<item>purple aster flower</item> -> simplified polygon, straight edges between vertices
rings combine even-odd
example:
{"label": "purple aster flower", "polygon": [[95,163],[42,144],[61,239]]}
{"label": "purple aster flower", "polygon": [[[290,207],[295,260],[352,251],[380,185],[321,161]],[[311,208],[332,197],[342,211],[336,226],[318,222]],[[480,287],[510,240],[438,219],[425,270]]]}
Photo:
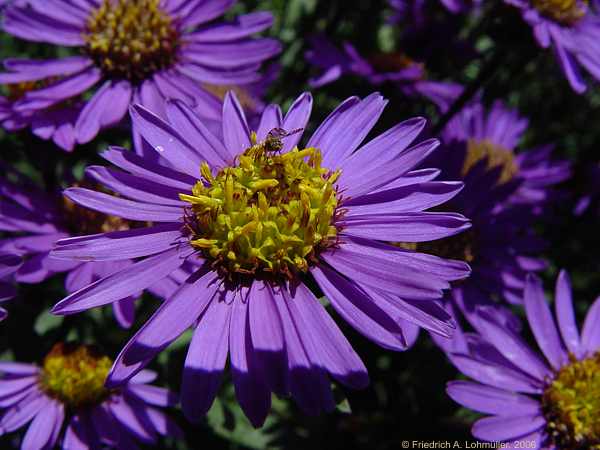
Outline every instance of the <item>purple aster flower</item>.
{"label": "purple aster flower", "polygon": [[[231,85],[242,86],[260,81],[260,63],[280,52],[280,44],[274,39],[253,39],[252,35],[269,27],[273,21],[270,13],[259,12],[241,16],[231,23],[214,22],[234,4],[236,0],[194,0],[183,2],[176,0],[87,0],[75,2],[60,0],[49,3],[45,0],[30,0],[28,6],[10,5],[6,11],[3,27],[6,32],[26,40],[78,48],[83,55],[51,60],[8,59],[4,61],[6,72],[0,75],[0,83],[12,87],[15,94],[12,99],[4,99],[0,109],[0,120],[9,112],[8,120],[31,123],[37,134],[45,139],[51,137],[66,149],[72,148],[72,142],[83,143],[91,141],[100,130],[120,122],[131,103],[141,103],[159,112],[165,98],[176,98],[187,102],[207,117],[218,118],[221,102],[211,91],[212,86]],[[94,94],[86,101],[83,97],[91,90]]]}
{"label": "purple aster flower", "polygon": [[424,166],[440,167],[443,179],[464,180],[465,188],[444,207],[470,218],[473,226],[466,232],[452,237],[431,242],[412,244],[401,243],[402,247],[420,250],[443,257],[464,260],[470,264],[473,272],[467,280],[454,284],[449,298],[459,309],[473,326],[478,327],[477,309],[483,305],[495,308],[497,314],[503,316],[508,323],[518,326],[518,321],[509,310],[498,306],[500,302],[520,303],[527,273],[545,269],[545,262],[538,256],[546,245],[532,230],[542,211],[541,206],[553,196],[553,186],[570,176],[570,166],[564,161],[553,162],[550,158],[551,146],[519,153],[515,152],[527,126],[527,121],[497,101],[488,111],[480,104],[468,106],[449,123],[443,133],[445,144],[425,161]]}
{"label": "purple aster flower", "polygon": [[545,145],[516,153],[530,122],[515,110],[507,108],[502,101],[497,101],[488,109],[478,102],[464,108],[446,127],[443,134],[444,141],[451,146],[462,147],[462,150],[452,149],[456,161],[450,165],[461,166],[462,175],[484,158],[487,158],[487,166],[491,169],[497,167],[502,169],[499,175],[501,184],[514,178],[518,179],[518,188],[510,199],[511,203],[531,205],[539,211],[540,207],[556,197],[555,186],[569,178],[571,174],[571,167],[569,161],[552,159],[553,145]]}
{"label": "purple aster flower", "polygon": [[506,3],[513,5],[521,10],[523,18],[532,28],[538,44],[543,48],[552,48],[557,58],[563,72],[573,89],[578,93],[583,93],[587,88],[581,72],[582,67],[590,73],[596,80],[600,80],[600,48],[597,44],[600,39],[600,18],[597,13],[597,5],[591,6],[588,0],[505,0]]}
{"label": "purple aster flower", "polygon": [[[82,208],[74,204],[60,193],[48,194],[35,187],[22,175],[12,172],[18,179],[18,185],[0,177],[0,231],[5,232],[0,242],[0,251],[15,253],[23,258],[24,262],[14,274],[15,280],[21,283],[39,283],[58,273],[67,272],[65,287],[68,292],[74,292],[95,281],[130,265],[133,261],[119,261],[114,263],[100,262],[58,260],[48,255],[56,241],[66,237],[117,230],[123,231],[137,225],[130,222]],[[135,300],[142,292],[137,292],[113,304],[114,315],[121,326],[130,327],[134,319]],[[151,288],[152,292],[162,298],[168,295],[175,285],[173,280],[163,280]],[[103,178],[107,175],[102,167],[92,168],[88,172],[91,178]]]}
{"label": "purple aster flower", "polygon": [[174,405],[177,401],[177,396],[168,390],[148,384],[156,378],[156,374],[150,371],[142,371],[119,389],[106,389],[103,383],[113,361],[90,347],[59,343],[55,345],[45,358],[41,367],[35,365],[15,362],[0,362],[2,403],[3,414],[0,420],[0,434],[13,432],[30,423],[21,444],[21,449],[51,449],[58,445],[62,449],[116,448],[121,449],[136,449],[137,443],[156,444],[159,435],[182,436],[181,430],[160,408]]}
{"label": "purple aster flower", "polygon": [[483,326],[478,334],[456,335],[462,341],[455,344],[455,349],[450,358],[460,371],[476,381],[455,381],[448,384],[447,392],[456,401],[466,407],[490,416],[477,421],[471,430],[476,439],[488,441],[515,442],[513,441],[532,442],[536,445],[528,448],[556,450],[565,449],[600,449],[600,315],[600,298],[589,309],[580,335],[575,319],[570,282],[567,274],[563,270],[558,277],[555,296],[555,313],[557,326],[545,298],[541,281],[533,276],[528,278],[524,294],[524,304],[529,325],[542,355],[530,347],[521,336],[498,322],[494,315],[484,312],[480,313]]}
{"label": "purple aster flower", "polygon": [[223,105],[222,139],[215,137],[186,103],[176,100],[166,103],[168,123],[138,104],[131,109],[133,123],[169,167],[113,147],[102,156],[123,170],[106,169],[110,186],[121,198],[75,186],[64,193],[74,202],[102,212],[154,225],[130,230],[58,241],[55,257],[115,262],[126,258],[146,258],[63,299],[52,311],[64,315],[106,304],[149,286],[191,260],[198,267],[125,346],[112,368],[107,385],[116,387],[140,371],[149,361],[191,326],[195,329],[185,363],[182,385],[184,414],[191,420],[202,418],[214,400],[228,354],[237,398],[254,426],[262,424],[270,408],[271,392],[293,396],[302,409],[311,415],[334,407],[328,375],[352,388],[363,388],[368,382],[367,371],[356,353],[307,284],[318,285],[335,311],[362,334],[387,349],[404,350],[417,325],[447,337],[452,329],[448,314],[436,303],[451,281],[468,276],[468,265],[390,246],[385,241],[405,240],[411,242],[435,239],[461,232],[470,225],[462,215],[424,211],[448,200],[462,188],[461,183],[432,181],[439,173],[436,169],[412,170],[439,144],[434,138],[411,146],[426,124],[422,118],[407,120],[361,146],[388,102],[378,94],[347,99],[327,117],[304,146],[298,146],[312,110],[311,94],[300,95],[284,117],[277,104],[266,107],[256,132],[251,132],[236,95],[228,92]]}
{"label": "purple aster flower", "polygon": [[[8,300],[12,298],[17,294],[13,286],[13,281],[14,273],[18,270],[22,263],[21,258],[16,255],[4,252],[0,252],[0,302]],[[0,320],[3,320],[7,314],[5,308],[0,308]]]}
{"label": "purple aster flower", "polygon": [[311,86],[317,88],[333,82],[342,76],[350,74],[364,78],[372,84],[376,86],[386,82],[393,83],[405,95],[412,97],[423,96],[433,102],[443,111],[460,95],[463,89],[461,85],[455,83],[434,81],[427,78],[424,64],[416,62],[403,53],[387,53],[375,55],[368,60],[364,59],[350,43],[344,43],[343,50],[339,50],[325,36],[319,36],[312,39],[312,49],[306,53],[307,61],[324,72],[308,81]]}

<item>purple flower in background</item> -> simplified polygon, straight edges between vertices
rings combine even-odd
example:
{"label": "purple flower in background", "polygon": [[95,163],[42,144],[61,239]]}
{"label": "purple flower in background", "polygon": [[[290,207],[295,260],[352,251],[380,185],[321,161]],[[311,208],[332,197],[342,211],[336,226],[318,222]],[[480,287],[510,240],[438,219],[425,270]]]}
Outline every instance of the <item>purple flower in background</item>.
{"label": "purple flower in background", "polygon": [[174,405],[177,401],[177,396],[165,389],[147,384],[157,378],[155,373],[148,371],[142,371],[119,389],[108,389],[103,386],[112,361],[91,347],[60,343],[55,345],[45,358],[41,366],[16,362],[0,362],[2,402],[3,415],[0,419],[0,434],[11,433],[30,423],[21,444],[21,449],[52,449],[57,445],[64,450],[106,447],[124,449],[135,449],[138,443],[150,445],[157,444],[158,435],[182,436],[181,430],[160,408]]}
{"label": "purple flower in background", "polygon": [[[12,298],[16,295],[16,291],[13,286],[14,273],[18,270],[22,262],[21,258],[16,255],[10,253],[0,252],[0,302],[8,300]],[[5,308],[0,308],[0,320],[3,320],[7,314]]]}
{"label": "purple flower in background", "polygon": [[478,334],[456,335],[451,361],[461,372],[476,381],[456,381],[448,383],[447,392],[457,402],[465,407],[490,416],[479,420],[472,426],[473,437],[487,441],[534,443],[530,448],[555,450],[568,449],[597,449],[600,445],[600,313],[600,298],[589,309],[580,335],[575,319],[569,277],[562,271],[557,280],[555,298],[555,320],[546,301],[541,281],[532,275],[527,281],[524,296],[524,304],[529,325],[543,356],[530,347],[521,336],[498,322],[493,314],[481,312],[482,327]]}
{"label": "purple flower in background", "polygon": [[[533,226],[541,213],[541,207],[551,199],[553,186],[570,176],[569,164],[562,161],[555,162],[550,159],[551,146],[517,153],[516,149],[527,126],[527,121],[498,101],[489,110],[478,104],[468,106],[449,123],[443,133],[444,145],[424,162],[424,166],[441,168],[443,179],[462,180],[465,188],[445,206],[470,218],[473,226],[466,232],[446,239],[418,244],[401,244],[405,247],[413,248],[447,258],[459,259],[469,262],[473,271],[469,279],[454,285],[450,297],[474,327],[479,320],[477,308],[483,305],[496,306],[500,302],[520,303],[527,273],[544,269],[546,263],[538,256],[546,245],[533,233]],[[514,324],[516,319],[504,308],[496,307],[498,313]]]}
{"label": "purple flower in background", "polygon": [[574,91],[582,94],[587,88],[581,72],[582,67],[590,73],[596,80],[600,80],[600,48],[597,44],[600,40],[600,17],[597,13],[597,5],[591,6],[587,0],[505,0],[506,3],[513,5],[520,9],[524,20],[531,25],[538,44],[543,48],[552,48],[565,75]]}
{"label": "purple flower in background", "polygon": [[242,409],[256,427],[263,423],[270,408],[271,392],[293,396],[304,411],[312,415],[335,407],[327,374],[351,388],[363,388],[369,383],[365,366],[317,298],[304,283],[311,277],[340,316],[365,336],[389,350],[404,350],[419,326],[448,337],[452,327],[447,313],[436,303],[451,281],[468,276],[468,265],[385,245],[383,241],[425,241],[455,234],[470,226],[462,215],[424,211],[448,200],[461,189],[462,184],[434,181],[438,170],[412,170],[439,144],[434,138],[411,146],[426,124],[422,118],[405,121],[361,146],[388,103],[378,94],[346,100],[321,124],[303,148],[298,146],[312,109],[312,96],[303,93],[284,116],[277,104],[266,107],[256,132],[251,132],[235,94],[229,92],[223,105],[222,140],[214,136],[186,104],[176,100],[166,103],[168,123],[138,104],[131,109],[132,120],[168,167],[114,147],[102,156],[123,170],[105,169],[110,188],[122,198],[78,187],[66,190],[66,195],[76,203],[125,219],[154,224],[142,228],[59,241],[53,254],[57,257],[112,262],[127,258],[146,258],[65,298],[54,307],[53,313],[70,314],[109,303],[138,291],[173,272],[188,260],[199,266],[124,347],[111,370],[107,386],[117,386],[130,378],[191,326],[195,329],[184,367],[182,407],[189,420],[199,420],[214,401],[228,354],[236,393]]}
{"label": "purple flower in background", "polygon": [[463,176],[480,161],[486,159],[488,168],[501,170],[499,174],[500,184],[518,178],[518,188],[510,198],[510,202],[516,204],[526,204],[540,211],[541,207],[556,197],[555,185],[567,180],[571,174],[570,162],[562,160],[556,160],[552,157],[553,145],[545,145],[516,153],[530,122],[515,110],[507,108],[502,101],[497,101],[488,109],[478,102],[464,108],[446,127],[443,134],[444,141],[452,148],[454,162],[447,163],[446,166],[453,166],[452,178],[460,172]]}
{"label": "purple flower in background", "polygon": [[[43,192],[18,173],[10,172],[18,178],[18,185],[0,177],[0,231],[5,232],[0,242],[0,251],[15,253],[23,258],[24,262],[14,274],[15,280],[22,283],[40,283],[56,273],[67,272],[65,286],[68,292],[74,292],[95,281],[131,265],[132,261],[105,262],[73,261],[58,260],[48,255],[56,241],[66,237],[117,230],[126,230],[135,225],[130,222],[79,207],[59,193],[54,195]],[[142,292],[137,292],[113,304],[114,315],[121,326],[130,327],[134,319],[135,308],[134,301]],[[163,280],[152,287],[152,292],[163,298],[170,293],[174,286],[173,280]],[[107,176],[103,167],[92,168],[88,171],[91,178],[96,177],[100,179]]]}
{"label": "purple flower in background", "polygon": [[[260,64],[280,51],[280,44],[274,39],[253,39],[252,35],[269,27],[273,21],[270,13],[258,12],[238,17],[234,22],[213,23],[232,6],[235,0],[193,0],[185,2],[174,0],[112,0],[75,2],[60,0],[49,3],[45,0],[30,0],[28,6],[12,5],[7,8],[3,27],[6,32],[26,40],[79,48],[84,55],[50,60],[7,59],[3,62],[7,72],[0,74],[0,83],[7,85],[13,96],[0,103],[0,120],[7,120],[12,127],[30,122],[37,135],[44,138],[52,137],[62,148],[71,149],[74,142],[83,143],[91,141],[100,130],[120,122],[131,103],[141,103],[161,114],[165,98],[177,98],[188,103],[206,117],[218,119],[221,101],[212,91],[223,85],[243,86],[260,81]],[[83,97],[96,86],[100,86],[87,101]]]}
{"label": "purple flower in background", "polygon": [[461,85],[455,83],[434,81],[427,78],[425,66],[412,60],[406,55],[402,53],[385,53],[376,55],[368,60],[363,58],[351,44],[344,43],[343,50],[339,50],[325,36],[319,36],[312,39],[312,49],[306,53],[306,57],[309,63],[323,71],[318,77],[309,80],[309,84],[315,88],[323,86],[337,80],[342,76],[350,74],[364,78],[376,86],[386,82],[393,83],[404,95],[412,97],[423,96],[433,102],[443,111],[460,95],[463,89]]}

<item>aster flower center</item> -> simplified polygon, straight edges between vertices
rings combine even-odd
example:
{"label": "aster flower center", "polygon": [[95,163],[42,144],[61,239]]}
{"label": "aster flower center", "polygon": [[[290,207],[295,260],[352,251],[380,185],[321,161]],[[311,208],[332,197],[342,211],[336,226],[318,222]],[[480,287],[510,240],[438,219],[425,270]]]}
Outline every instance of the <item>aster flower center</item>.
{"label": "aster flower center", "polygon": [[112,364],[110,358],[99,354],[92,348],[84,345],[80,346],[58,343],[52,349],[44,359],[43,366],[39,376],[39,384],[42,390],[49,396],[74,409],[91,405],[98,404],[110,395],[110,391],[104,387],[104,383]]}
{"label": "aster flower center", "polygon": [[417,243],[396,243],[398,247],[410,250],[433,254],[442,258],[461,260],[470,263],[476,258],[476,242],[475,235],[472,229],[471,229],[456,235],[434,241]]}
{"label": "aster flower center", "polygon": [[487,159],[487,169],[501,168],[501,172],[498,181],[499,185],[505,183],[511,180],[518,172],[518,167],[515,161],[513,152],[501,146],[497,145],[488,139],[480,140],[470,139],[467,144],[467,151],[461,174],[464,176],[478,163],[483,159]]}
{"label": "aster flower center", "polygon": [[213,262],[213,267],[228,281],[238,281],[246,276],[270,278],[276,277],[291,278],[300,272],[305,272],[319,251],[336,243],[337,231],[335,224],[340,203],[334,183],[341,173],[321,167],[322,154],[317,148],[295,149],[281,154],[282,141],[274,134],[283,130],[271,130],[265,141],[258,142],[253,132],[252,145],[237,158],[237,165],[222,169],[214,177],[206,163],[201,166],[202,179],[194,185],[192,195],[180,194],[180,198],[191,204],[186,213],[186,222],[191,245]]}
{"label": "aster flower center", "polygon": [[543,395],[542,403],[547,422],[548,432],[557,447],[566,450],[600,450],[600,351],[591,357],[580,361],[571,356],[571,362],[560,369],[552,382],[546,389]]}
{"label": "aster flower center", "polygon": [[589,0],[532,0],[533,6],[543,15],[563,24],[570,25],[577,23],[580,19],[584,17],[587,11]]}
{"label": "aster flower center", "polygon": [[160,8],[160,0],[104,0],[88,20],[85,38],[87,53],[103,71],[107,77],[125,79],[138,83],[148,78],[156,72],[172,66],[175,61],[179,40],[179,32],[171,17]]}

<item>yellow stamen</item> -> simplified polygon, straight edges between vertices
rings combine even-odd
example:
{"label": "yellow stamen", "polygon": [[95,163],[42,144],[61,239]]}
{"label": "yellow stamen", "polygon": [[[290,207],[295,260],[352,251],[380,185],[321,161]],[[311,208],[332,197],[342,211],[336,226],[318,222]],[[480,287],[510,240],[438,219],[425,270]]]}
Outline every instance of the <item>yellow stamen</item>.
{"label": "yellow stamen", "polygon": [[160,6],[160,0],[105,0],[92,14],[88,22],[85,36],[87,52],[108,77],[123,78],[138,83],[148,78],[157,71],[170,67],[174,64],[179,46],[179,31],[168,14]]}
{"label": "yellow stamen", "polygon": [[89,346],[74,346],[61,343],[57,343],[45,358],[39,377],[40,388],[49,396],[55,398],[71,408],[79,408],[100,403],[110,395],[110,391],[103,386],[113,362],[107,357],[99,354]]}
{"label": "yellow stamen", "polygon": [[591,357],[578,361],[572,355],[570,363],[561,368],[545,391],[542,398],[543,411],[547,420],[547,431],[557,448],[568,450],[600,450],[600,351]]}
{"label": "yellow stamen", "polygon": [[562,24],[569,25],[573,25],[583,18],[587,12],[589,0],[532,0],[533,6],[542,14]]}
{"label": "yellow stamen", "polygon": [[336,188],[333,184],[340,174],[321,167],[321,152],[314,148],[300,150],[296,148],[287,153],[280,153],[281,145],[277,138],[272,136],[260,143],[253,133],[251,147],[238,157],[238,165],[224,168],[214,177],[205,163],[200,168],[204,180],[196,182],[191,195],[180,194],[180,198],[190,204],[186,221],[191,234],[190,243],[213,261],[213,266],[226,278],[230,280],[241,275],[281,276],[289,278],[298,272],[305,272],[319,250],[336,243],[337,229],[334,222],[339,202]]}

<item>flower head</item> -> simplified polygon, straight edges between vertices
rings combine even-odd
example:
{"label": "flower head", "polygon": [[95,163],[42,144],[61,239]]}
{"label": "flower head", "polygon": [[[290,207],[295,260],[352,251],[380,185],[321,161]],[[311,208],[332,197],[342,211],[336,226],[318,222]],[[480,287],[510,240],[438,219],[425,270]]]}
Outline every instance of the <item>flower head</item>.
{"label": "flower head", "polygon": [[597,67],[600,62],[600,51],[595,44],[600,38],[600,18],[595,7],[591,6],[589,0],[505,0],[505,2],[513,5],[520,9],[524,20],[531,25],[536,39],[539,45],[544,48],[552,47],[562,70],[573,89],[578,93],[583,93],[587,88],[581,72],[581,68],[586,69],[595,79],[600,79]]}
{"label": "flower head", "polygon": [[304,146],[298,145],[311,114],[312,98],[307,93],[298,98],[284,117],[278,105],[267,106],[256,131],[252,133],[234,93],[227,94],[223,108],[222,139],[215,136],[183,101],[167,103],[168,123],[141,106],[132,107],[132,120],[166,166],[113,147],[102,155],[123,170],[107,169],[121,183],[110,187],[124,198],[75,187],[65,192],[74,202],[131,220],[151,222],[155,225],[132,230],[59,241],[54,256],[113,262],[125,258],[144,258],[132,266],[71,295],[55,306],[54,313],[69,314],[111,302],[177,270],[183,263],[193,262],[194,271],[125,346],[110,372],[108,386],[117,386],[131,377],[189,327],[195,328],[185,364],[182,384],[184,413],[195,421],[207,411],[215,397],[228,354],[238,401],[254,425],[261,425],[269,411],[271,392],[292,395],[306,413],[317,413],[334,407],[327,374],[350,387],[361,388],[369,382],[363,363],[306,283],[319,285],[332,307],[358,331],[384,347],[395,350],[407,349],[418,325],[447,337],[451,328],[446,312],[435,303],[450,281],[468,276],[468,265],[402,249],[383,243],[396,240],[423,241],[459,233],[470,226],[464,217],[455,214],[424,212],[457,194],[462,184],[433,181],[438,171],[412,169],[438,146],[434,139],[411,145],[424,127],[424,119],[409,119],[361,146],[387,103],[379,94],[346,100],[325,120]]}
{"label": "flower head", "polygon": [[[3,61],[7,72],[0,74],[0,83],[19,95],[11,95],[0,102],[0,120],[11,129],[31,125],[35,133],[42,138],[51,138],[68,151],[77,143],[90,142],[101,129],[118,123],[124,116],[130,103],[134,102],[154,107],[161,114],[159,107],[166,98],[177,98],[187,102],[201,114],[209,118],[218,118],[221,100],[212,91],[212,86],[235,85],[241,89],[260,80],[260,63],[280,52],[279,42],[271,39],[252,39],[252,35],[269,27],[273,21],[270,13],[260,12],[238,17],[234,23],[213,23],[235,2],[231,0],[195,0],[187,2],[150,0],[108,0],[74,3],[64,0],[56,1],[49,5],[45,0],[28,1],[29,6],[16,4],[8,7],[3,27],[6,32],[27,40],[79,48],[83,55],[44,61],[37,60],[11,59]],[[88,101],[84,98],[100,84]]]}
{"label": "flower head", "polygon": [[478,103],[468,106],[449,123],[443,133],[445,145],[428,159],[424,164],[440,167],[444,178],[463,180],[466,188],[449,202],[449,207],[472,219],[472,227],[468,232],[442,240],[416,245],[418,249],[445,257],[453,257],[468,261],[473,270],[471,277],[453,287],[452,298],[473,325],[478,319],[477,306],[482,304],[493,305],[491,299],[516,303],[520,303],[527,273],[542,270],[546,265],[538,256],[545,244],[532,230],[534,223],[556,196],[555,185],[571,176],[568,162],[551,160],[551,146],[520,152],[516,151],[529,122],[508,108],[498,101],[489,109]]}
{"label": "flower head", "polygon": [[529,324],[543,357],[536,352],[515,332],[500,324],[494,316],[482,311],[482,326],[478,335],[463,335],[462,342],[450,356],[453,363],[465,374],[476,381],[456,381],[448,384],[447,393],[456,401],[466,407],[492,416],[481,419],[474,424],[472,432],[476,438],[489,441],[534,441],[539,448],[558,449],[600,449],[600,334],[599,329],[600,300],[596,301],[589,310],[580,336],[575,320],[569,278],[565,272],[561,272],[557,281],[555,299],[557,326],[545,299],[541,282],[533,276],[528,278],[524,296],[524,303]]}
{"label": "flower head", "polygon": [[[64,449],[83,448],[105,445],[111,448],[136,448],[136,442],[155,445],[158,435],[180,435],[181,431],[173,421],[157,407],[173,406],[177,400],[177,396],[163,388],[149,385],[157,376],[151,371],[141,372],[118,390],[104,388],[104,381],[112,361],[92,347],[71,344],[57,343],[46,356],[41,366],[11,362],[0,362],[0,371],[3,375],[0,381],[4,394],[2,407],[4,411],[0,421],[1,433],[10,433],[30,422],[22,443],[22,448],[53,448],[57,445]],[[64,424],[67,430],[62,431]]]}
{"label": "flower head", "polygon": [[322,70],[321,74],[308,82],[314,87],[321,87],[338,79],[343,75],[349,74],[365,78],[372,84],[376,86],[386,82],[395,84],[403,94],[411,97],[420,96],[426,97],[433,102],[442,110],[446,110],[449,106],[460,94],[463,88],[458,84],[449,82],[435,81],[428,78],[424,64],[413,60],[405,54],[400,52],[378,54],[368,59],[363,58],[351,43],[344,43],[343,50],[337,48],[323,36],[319,36],[312,39],[312,48],[306,55],[307,60],[314,66]]}

